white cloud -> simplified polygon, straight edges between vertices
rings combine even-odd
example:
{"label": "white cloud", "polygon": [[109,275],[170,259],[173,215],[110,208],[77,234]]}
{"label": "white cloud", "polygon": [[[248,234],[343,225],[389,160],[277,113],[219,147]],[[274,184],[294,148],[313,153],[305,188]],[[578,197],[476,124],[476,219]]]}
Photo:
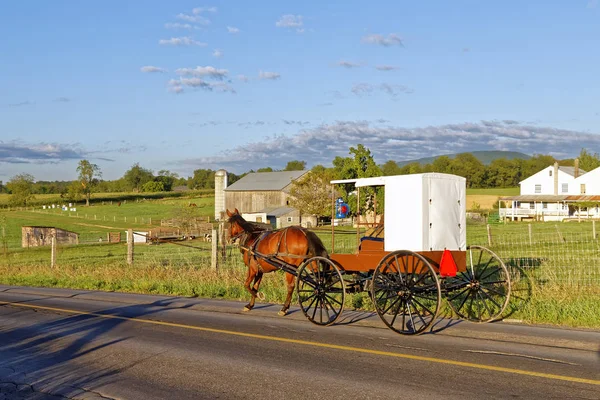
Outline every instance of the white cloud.
{"label": "white cloud", "polygon": [[176,17],[176,18],[187,22],[191,22],[198,23],[202,25],[208,25],[212,22],[210,20],[200,15],[192,15],[180,13]]}
{"label": "white cloud", "polygon": [[214,57],[219,58],[223,57],[224,54],[222,50],[218,49],[215,49],[212,54]]}
{"label": "white cloud", "polygon": [[195,68],[180,68],[175,70],[175,74],[183,76],[204,77],[209,77],[218,80],[222,80],[227,77],[228,70],[224,69],[218,69],[214,67],[210,66],[198,66]]}
{"label": "white cloud", "polygon": [[190,37],[186,36],[184,37],[175,37],[168,39],[163,39],[159,40],[159,44],[161,45],[184,46],[190,46],[192,45],[199,46],[203,47],[207,45],[206,43],[200,42],[193,39]]}
{"label": "white cloud", "polygon": [[262,71],[259,71],[259,79],[264,80],[275,80],[280,79],[281,75],[280,74],[275,72],[264,71],[260,70]]}
{"label": "white cloud", "polygon": [[348,69],[361,67],[361,64],[343,60],[341,60],[336,64],[339,66],[343,67],[348,68]]}
{"label": "white cloud", "polygon": [[303,22],[303,16],[301,15],[286,14],[286,15],[281,16],[279,20],[275,24],[276,27],[287,28],[296,28],[296,32],[300,33],[304,33]]}
{"label": "white cloud", "polygon": [[217,12],[217,7],[197,7],[192,10],[192,12],[194,15],[198,15],[204,12],[208,12],[215,13]]}
{"label": "white cloud", "polygon": [[165,26],[165,28],[170,29],[182,29],[191,30],[196,28],[190,24],[174,23],[166,23]]}
{"label": "white cloud", "polygon": [[600,135],[596,134],[546,127],[531,126],[520,123],[507,124],[500,121],[489,121],[408,128],[398,126],[382,125],[378,122],[360,121],[340,121],[330,124],[324,124],[311,129],[301,129],[295,136],[274,136],[258,142],[243,144],[219,155],[182,161],[187,165],[229,169],[240,172],[255,168],[259,164],[282,168],[289,159],[299,159],[307,161],[308,165],[322,164],[328,166],[336,156],[347,157],[349,147],[361,143],[370,149],[378,163],[393,160],[399,161],[416,159],[433,155],[458,153],[479,150],[506,150],[519,151],[529,154],[549,154],[561,159],[576,156],[583,146],[590,148],[600,148]]}
{"label": "white cloud", "polygon": [[28,100],[26,101],[21,102],[17,103],[14,103],[8,104],[8,107],[14,108],[15,107],[21,107],[28,106],[36,104],[35,103]]}
{"label": "white cloud", "polygon": [[370,34],[363,37],[362,40],[363,43],[380,45],[386,47],[395,46],[399,46],[404,47],[403,40],[397,34],[391,33],[386,37],[380,34]]}
{"label": "white cloud", "polygon": [[393,97],[397,96],[401,93],[405,93],[410,94],[414,92],[414,90],[404,85],[391,84],[387,83],[382,83],[378,85],[374,85],[367,83],[357,83],[351,88],[351,92],[360,97],[367,95],[369,95],[375,91],[379,91],[388,94]]}
{"label": "white cloud", "polygon": [[168,90],[175,93],[182,93],[185,87],[196,89],[200,89],[208,91],[216,91],[223,92],[236,93],[235,89],[228,84],[223,82],[208,82],[198,77],[184,78],[182,77],[178,79],[171,79],[168,83]]}
{"label": "white cloud", "polygon": [[245,75],[241,74],[237,76],[237,79],[241,81],[246,83],[247,82],[249,81],[249,77]]}
{"label": "white cloud", "polygon": [[168,71],[166,69],[154,66],[144,66],[140,68],[141,72],[148,73],[163,73]]}
{"label": "white cloud", "polygon": [[228,32],[232,34],[236,34],[240,32],[240,29],[236,27],[228,26],[227,27]]}

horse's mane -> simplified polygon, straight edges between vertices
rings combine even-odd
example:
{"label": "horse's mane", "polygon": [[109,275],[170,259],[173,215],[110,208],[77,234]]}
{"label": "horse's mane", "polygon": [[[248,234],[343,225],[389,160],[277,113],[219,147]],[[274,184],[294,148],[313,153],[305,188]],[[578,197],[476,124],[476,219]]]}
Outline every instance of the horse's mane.
{"label": "horse's mane", "polygon": [[271,230],[266,224],[259,223],[247,221],[239,214],[234,214],[229,218],[228,223],[237,223],[241,226],[243,230],[249,233]]}

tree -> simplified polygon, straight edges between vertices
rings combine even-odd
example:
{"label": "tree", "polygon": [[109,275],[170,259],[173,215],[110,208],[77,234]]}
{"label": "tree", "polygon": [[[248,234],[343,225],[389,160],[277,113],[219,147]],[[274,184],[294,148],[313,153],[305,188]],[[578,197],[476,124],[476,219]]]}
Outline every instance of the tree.
{"label": "tree", "polygon": [[149,181],[144,184],[141,189],[142,192],[160,192],[165,191],[163,183],[158,181]]}
{"label": "tree", "polygon": [[274,172],[273,168],[269,167],[263,167],[265,168],[260,168],[255,171],[259,173],[264,172]]}
{"label": "tree", "polygon": [[79,172],[79,178],[78,178],[82,188],[82,192],[85,197],[86,201],[86,206],[89,206],[89,203],[92,191],[97,184],[98,180],[101,176],[100,168],[95,164],[90,163],[89,161],[84,159],[85,160],[80,160],[77,169],[78,174]]}
{"label": "tree", "polygon": [[472,153],[461,153],[451,160],[450,167],[450,173],[467,178],[466,186],[470,188],[473,187],[481,187],[485,174],[485,167]]}
{"label": "tree", "polygon": [[440,156],[436,158],[435,159],[432,163],[431,166],[431,171],[433,172],[444,173],[448,173],[450,170],[451,160],[449,157],[444,155],[445,156]]}
{"label": "tree", "polygon": [[123,178],[129,185],[129,189],[135,191],[140,191],[141,187],[146,183],[153,180],[154,178],[152,171],[139,166],[139,163],[135,163],[125,174]]}
{"label": "tree", "polygon": [[381,168],[382,172],[384,176],[388,176],[399,175],[400,173],[400,168],[396,162],[392,160],[388,160]]}
{"label": "tree", "polygon": [[504,158],[493,160],[487,168],[485,186],[490,187],[499,187],[501,188],[517,186],[520,180],[521,174],[521,170],[520,166],[516,160],[508,160]]}
{"label": "tree", "polygon": [[27,206],[28,202],[34,199],[32,192],[32,187],[34,182],[34,178],[31,174],[23,173],[15,176],[10,179],[6,186],[11,194],[10,201],[9,199],[10,204],[20,206]]}
{"label": "tree", "polygon": [[301,171],[306,169],[306,162],[304,161],[294,160],[288,162],[284,170],[285,171]]}
{"label": "tree", "polygon": [[178,178],[178,174],[170,172],[171,171],[165,170],[160,170],[155,178],[155,182],[161,182],[163,185],[163,189],[160,191],[171,191],[175,183]]}
{"label": "tree", "polygon": [[[78,201],[82,198],[83,194],[83,188],[79,181],[73,181],[69,186],[64,194],[60,195],[68,200],[73,201],[75,202]],[[89,205],[89,203],[86,204]]]}
{"label": "tree", "polygon": [[332,186],[329,182],[334,179],[334,172],[325,168],[321,165],[317,165],[308,173],[301,178],[294,181],[290,191],[290,205],[300,210],[301,214],[306,214],[318,216],[326,216],[331,214],[331,200]]}
{"label": "tree", "polygon": [[580,169],[585,170],[583,171],[589,172],[598,167],[600,167],[600,157],[598,153],[590,154],[586,149],[582,149],[578,157],[579,161],[579,165]]}
{"label": "tree", "polygon": [[189,179],[188,183],[188,187],[195,190],[200,189],[214,189],[215,185],[215,171],[208,169],[198,169],[194,170],[193,177]]}

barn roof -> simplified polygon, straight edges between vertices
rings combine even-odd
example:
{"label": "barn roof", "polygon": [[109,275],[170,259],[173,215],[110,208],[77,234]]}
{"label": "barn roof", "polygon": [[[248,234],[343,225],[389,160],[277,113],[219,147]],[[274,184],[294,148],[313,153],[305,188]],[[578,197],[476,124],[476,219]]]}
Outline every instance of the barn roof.
{"label": "barn roof", "polygon": [[272,172],[250,173],[226,188],[225,191],[278,191],[282,190],[292,182],[307,173],[309,171],[280,171],[276,172]]}
{"label": "barn roof", "polygon": [[296,208],[288,207],[269,207],[257,212],[260,213],[264,213],[268,216],[280,217],[296,211],[298,210]]}
{"label": "barn roof", "polygon": [[523,202],[577,202],[596,201],[600,201],[600,195],[518,195],[516,196],[508,196],[498,198],[501,200],[511,200]]}

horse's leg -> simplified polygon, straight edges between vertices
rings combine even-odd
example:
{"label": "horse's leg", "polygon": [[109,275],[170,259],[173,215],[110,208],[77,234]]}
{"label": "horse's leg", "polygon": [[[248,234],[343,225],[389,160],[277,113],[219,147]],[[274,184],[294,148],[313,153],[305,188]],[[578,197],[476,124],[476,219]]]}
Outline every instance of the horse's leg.
{"label": "horse's leg", "polygon": [[277,313],[281,316],[285,316],[290,306],[292,295],[295,288],[295,276],[291,274],[287,273],[286,272],[287,296],[285,302],[282,309]]}
{"label": "horse's leg", "polygon": [[263,274],[262,270],[258,270],[254,279],[254,282],[253,287],[256,297],[259,297],[259,299],[264,300],[265,296],[261,293],[259,296],[259,288],[262,280]]}
{"label": "horse's leg", "polygon": [[244,311],[250,311],[254,307],[256,295],[257,292],[251,286],[251,285],[257,274],[258,270],[253,262],[251,262],[248,268],[248,275],[246,280],[244,286],[248,291],[251,295],[251,299],[249,303],[244,306]]}

